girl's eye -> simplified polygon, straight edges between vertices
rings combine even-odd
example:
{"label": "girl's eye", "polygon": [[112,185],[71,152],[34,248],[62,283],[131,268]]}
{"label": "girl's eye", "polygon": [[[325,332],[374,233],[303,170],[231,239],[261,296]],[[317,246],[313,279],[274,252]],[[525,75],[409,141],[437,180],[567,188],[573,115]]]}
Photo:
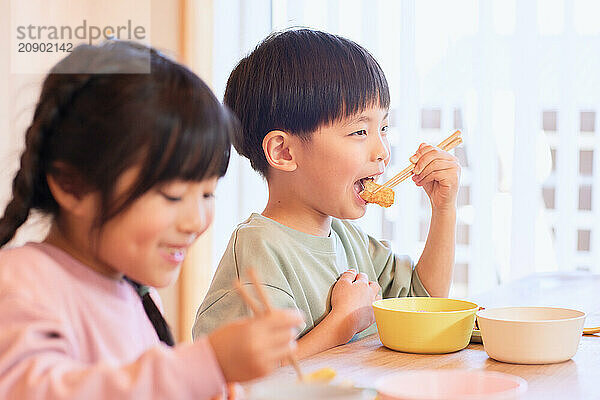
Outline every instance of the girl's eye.
{"label": "girl's eye", "polygon": [[172,202],[177,202],[182,200],[182,197],[170,196],[162,192],[161,193],[161,194],[167,201]]}
{"label": "girl's eye", "polygon": [[383,127],[382,128],[381,130],[383,133],[387,133],[389,127],[387,125]]}
{"label": "girl's eye", "polygon": [[359,130],[361,131],[354,132],[349,135],[353,136],[365,136],[367,135],[367,131],[365,130]]}
{"label": "girl's eye", "polygon": [[215,194],[213,193],[206,193],[202,196],[206,199],[211,199],[215,198]]}

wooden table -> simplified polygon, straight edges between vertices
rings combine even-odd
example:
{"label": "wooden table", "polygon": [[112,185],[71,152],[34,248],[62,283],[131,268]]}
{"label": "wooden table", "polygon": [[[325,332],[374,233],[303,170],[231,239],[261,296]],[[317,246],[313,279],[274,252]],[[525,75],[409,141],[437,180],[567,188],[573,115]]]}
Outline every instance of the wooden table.
{"label": "wooden table", "polygon": [[[528,390],[522,399],[600,399],[600,335],[582,337],[577,354],[570,360],[559,364],[541,365],[518,365],[498,362],[489,358],[480,344],[471,344],[464,350],[454,353],[442,355],[424,355],[396,352],[383,347],[377,335],[372,335],[361,340],[323,352],[300,362],[304,371],[309,372],[325,367],[335,368],[339,377],[353,381],[358,386],[372,387],[378,378],[399,371],[426,369],[475,369],[504,372],[522,377],[528,382]],[[585,327],[600,326],[600,276],[582,273],[554,273],[531,276],[500,287],[490,292],[477,296],[472,300],[485,307],[542,305],[575,308],[587,312]],[[264,381],[277,380],[282,384],[296,380],[292,367],[283,367]]]}

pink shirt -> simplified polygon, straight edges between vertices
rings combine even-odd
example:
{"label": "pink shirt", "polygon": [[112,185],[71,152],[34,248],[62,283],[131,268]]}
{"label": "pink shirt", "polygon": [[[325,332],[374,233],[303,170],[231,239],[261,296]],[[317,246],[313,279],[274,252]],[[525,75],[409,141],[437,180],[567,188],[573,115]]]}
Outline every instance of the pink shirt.
{"label": "pink shirt", "polygon": [[[190,345],[182,345],[171,348],[161,343],[145,313],[139,296],[127,282],[114,280],[99,274],[56,247],[41,243],[30,243],[22,247],[0,251],[0,398],[79,399],[202,399],[211,397],[220,392],[225,382],[208,340],[203,338]],[[152,297],[159,299],[155,291]]]}

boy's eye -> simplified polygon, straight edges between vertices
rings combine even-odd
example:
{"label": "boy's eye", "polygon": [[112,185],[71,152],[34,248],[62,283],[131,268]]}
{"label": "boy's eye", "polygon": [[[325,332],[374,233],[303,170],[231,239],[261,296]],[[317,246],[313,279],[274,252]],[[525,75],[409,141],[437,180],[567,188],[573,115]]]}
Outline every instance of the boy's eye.
{"label": "boy's eye", "polygon": [[206,193],[202,196],[206,199],[213,199],[215,196],[215,194],[213,193]]}
{"label": "boy's eye", "polygon": [[365,136],[367,135],[367,131],[365,130],[359,130],[361,131],[357,131],[350,134],[352,136]]}
{"label": "boy's eye", "polygon": [[384,126],[381,128],[381,132],[384,134],[387,134],[389,128],[386,124],[386,126]]}

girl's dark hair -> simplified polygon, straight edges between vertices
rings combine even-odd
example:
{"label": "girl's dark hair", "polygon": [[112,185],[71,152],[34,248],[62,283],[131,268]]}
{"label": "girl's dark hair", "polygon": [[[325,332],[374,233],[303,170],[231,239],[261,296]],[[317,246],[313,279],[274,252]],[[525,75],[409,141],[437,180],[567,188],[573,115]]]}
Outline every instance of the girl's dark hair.
{"label": "girl's dark hair", "polygon": [[[0,222],[0,247],[10,241],[33,209],[56,216],[59,208],[48,187],[47,174],[66,180],[80,193],[98,191],[102,200],[95,227],[101,228],[103,224],[127,208],[133,201],[158,184],[172,180],[197,181],[224,175],[229,161],[231,136],[237,128],[236,118],[219,103],[205,83],[187,68],[168,59],[152,48],[130,42],[110,41],[97,46],[81,45],[54,67],[45,79],[32,122],[26,132],[26,146],[21,157],[21,163],[12,185],[12,197]],[[134,166],[139,167],[139,176],[126,195],[115,198],[115,184],[122,173]],[[147,72],[133,72],[145,68]]]}
{"label": "girl's dark hair", "polygon": [[381,67],[368,51],[353,41],[329,33],[307,29],[294,29],[271,34],[246,57],[241,60],[230,75],[225,92],[224,102],[240,118],[242,129],[233,137],[233,144],[238,152],[249,159],[253,168],[267,177],[268,165],[262,147],[262,141],[269,131],[282,130],[310,141],[310,134],[322,126],[352,115],[372,106],[389,107],[390,99],[388,85]]}

